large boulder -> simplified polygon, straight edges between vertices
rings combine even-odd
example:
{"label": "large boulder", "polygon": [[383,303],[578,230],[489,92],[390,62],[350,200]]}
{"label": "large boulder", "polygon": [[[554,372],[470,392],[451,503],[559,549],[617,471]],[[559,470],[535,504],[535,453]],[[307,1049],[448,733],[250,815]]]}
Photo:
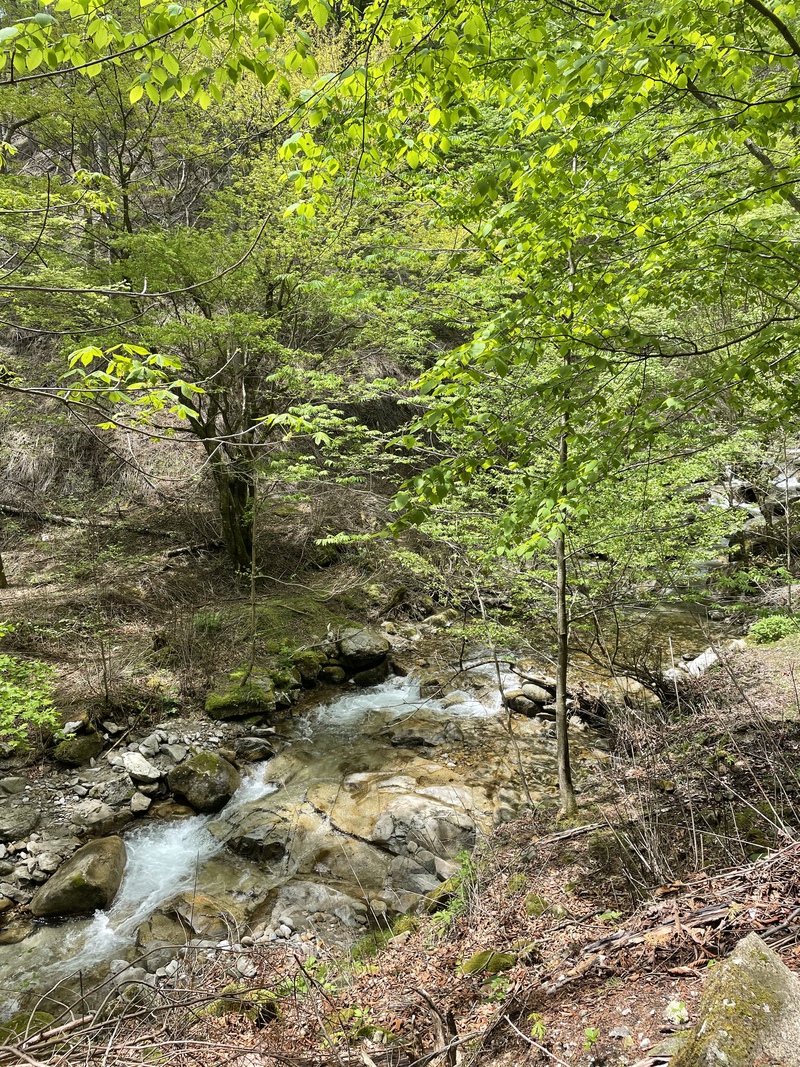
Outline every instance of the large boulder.
{"label": "large boulder", "polygon": [[69,766],[80,766],[99,756],[105,744],[103,738],[99,733],[92,731],[87,733],[68,737],[60,742],[55,748],[54,756],[57,761]]}
{"label": "large boulder", "polygon": [[214,813],[220,811],[230,799],[241,783],[241,777],[238,770],[222,756],[211,752],[202,752],[170,770],[168,777],[169,787],[176,796],[183,799],[197,811],[203,813]]}
{"label": "large boulder", "polygon": [[711,1063],[729,1067],[753,1067],[757,1064],[769,1064],[775,1067],[800,1067],[800,981],[758,935],[752,933],[738,943],[730,957],[712,971],[700,1004],[699,1021],[671,1062],[671,1067],[706,1067]]}
{"label": "large boulder", "polygon": [[276,704],[273,679],[267,674],[238,671],[230,674],[227,685],[208,695],[205,706],[206,713],[213,719],[222,720],[245,718],[254,715],[265,715],[274,713]]}
{"label": "large boulder", "polygon": [[379,665],[384,661],[391,647],[387,638],[378,632],[365,627],[351,627],[344,631],[337,645],[338,655],[344,666],[351,672],[360,672]]}
{"label": "large boulder", "polygon": [[47,917],[90,914],[96,910],[108,908],[115,898],[121,882],[126,862],[126,849],[121,837],[113,836],[93,841],[79,849],[58,869],[51,879],[36,892],[30,904],[31,913],[38,917]]}

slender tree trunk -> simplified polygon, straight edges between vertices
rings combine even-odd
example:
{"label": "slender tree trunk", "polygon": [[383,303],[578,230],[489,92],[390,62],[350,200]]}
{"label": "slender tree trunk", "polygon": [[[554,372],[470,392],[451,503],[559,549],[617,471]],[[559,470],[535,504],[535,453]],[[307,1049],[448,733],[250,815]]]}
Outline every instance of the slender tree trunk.
{"label": "slender tree trunk", "polygon": [[[571,775],[567,712],[567,671],[569,660],[569,614],[567,600],[566,540],[563,525],[566,521],[566,514],[562,513],[562,527],[559,531],[555,544],[557,569],[556,590],[557,631],[556,718],[556,738],[558,777],[561,811],[563,815],[570,816],[576,812],[577,804]],[[565,416],[562,423],[559,453],[559,463],[562,469],[566,466],[568,451]]]}
{"label": "slender tree trunk", "polygon": [[248,479],[235,475],[231,476],[225,469],[217,468],[214,473],[219,495],[220,509],[223,536],[230,559],[238,571],[246,574],[251,570],[253,545],[252,485]]}
{"label": "slender tree trunk", "polygon": [[8,583],[7,578],[5,572],[2,555],[0,552],[0,589],[4,589],[8,588]]}

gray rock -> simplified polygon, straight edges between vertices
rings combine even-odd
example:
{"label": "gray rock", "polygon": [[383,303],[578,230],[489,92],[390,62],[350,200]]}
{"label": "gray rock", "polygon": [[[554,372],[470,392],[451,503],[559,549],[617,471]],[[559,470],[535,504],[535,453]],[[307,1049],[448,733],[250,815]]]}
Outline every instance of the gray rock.
{"label": "gray rock", "polygon": [[727,1067],[751,1067],[755,1064],[774,1064],[780,1067],[800,1067],[800,980],[756,934],[750,934],[736,945],[730,957],[710,973],[701,1001],[698,1022],[681,1048],[671,1061],[671,1067],[704,1067],[708,1064],[723,1064]]}
{"label": "gray rock", "polygon": [[78,850],[58,870],[48,882],[37,891],[31,902],[30,908],[33,915],[40,917],[89,914],[98,909],[105,909],[111,904],[119,888],[126,863],[126,848],[120,837],[109,837],[90,842]]}
{"label": "gray rock", "polygon": [[8,882],[0,882],[0,895],[9,898],[17,904],[27,904],[31,899],[33,895],[31,891],[22,888],[18,885]]}
{"label": "gray rock", "polygon": [[170,770],[168,777],[169,787],[178,797],[184,799],[197,811],[205,813],[213,813],[221,810],[241,784],[240,774],[233,765],[219,755],[209,752],[202,752]]}
{"label": "gray rock", "polygon": [[363,670],[357,671],[353,676],[353,683],[360,687],[368,687],[378,685],[385,681],[389,675],[389,665],[388,660],[384,660],[384,662],[376,666]]}
{"label": "gray rock", "polygon": [[274,749],[270,742],[264,738],[246,736],[234,739],[233,748],[237,759],[247,762],[256,762],[270,759],[274,754]]}
{"label": "gray rock", "polygon": [[74,810],[72,820],[75,825],[85,827],[91,834],[110,834],[122,829],[131,819],[131,812],[116,810],[100,800],[93,799],[82,801]]}
{"label": "gray rock", "polygon": [[0,780],[0,796],[9,796],[21,793],[29,783],[27,778],[22,776],[10,776]]}
{"label": "gray rock", "polygon": [[156,731],[147,736],[138,746],[138,751],[147,758],[151,758],[158,754],[161,744],[160,737]]}
{"label": "gray rock", "polygon": [[378,665],[385,659],[390,649],[390,643],[386,637],[378,632],[365,627],[351,627],[344,632],[337,645],[338,656],[347,670],[358,672]]}
{"label": "gray rock", "polygon": [[125,770],[134,782],[154,783],[159,781],[162,776],[162,772],[146,759],[139,751],[123,753],[122,764]]}
{"label": "gray rock", "polygon": [[179,763],[186,759],[189,753],[189,749],[187,745],[175,743],[169,743],[161,746],[161,752],[170,759],[173,763]]}
{"label": "gray rock", "polygon": [[438,888],[439,880],[420,865],[415,858],[399,856],[392,861],[390,868],[391,888],[423,895]]}
{"label": "gray rock", "polygon": [[22,840],[39,824],[40,818],[39,813],[29,805],[18,802],[4,802],[0,807],[0,841],[5,843]]}
{"label": "gray rock", "polygon": [[525,682],[522,686],[522,692],[526,698],[536,703],[544,705],[551,702],[553,698],[553,693],[539,685],[529,682]]}
{"label": "gray rock", "polygon": [[131,811],[134,815],[138,814],[142,814],[148,810],[152,803],[151,798],[138,791],[137,791],[130,801],[130,807]]}

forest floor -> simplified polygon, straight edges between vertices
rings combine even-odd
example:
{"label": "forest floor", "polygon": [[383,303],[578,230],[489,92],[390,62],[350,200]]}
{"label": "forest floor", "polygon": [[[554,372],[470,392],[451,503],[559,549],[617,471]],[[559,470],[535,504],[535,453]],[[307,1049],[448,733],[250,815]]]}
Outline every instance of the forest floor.
{"label": "forest floor", "polygon": [[[732,654],[681,693],[672,708],[629,708],[609,723],[610,754],[590,771],[592,800],[571,823],[558,822],[550,807],[503,826],[482,842],[437,912],[400,921],[358,944],[349,959],[323,950],[311,958],[272,944],[249,948],[252,971],[244,983],[224,954],[185,959],[189,974],[160,989],[158,1004],[120,1003],[110,1024],[91,1018],[71,1028],[69,1047],[61,1033],[14,1052],[0,1048],[0,1063],[168,1063],[271,1067],[275,1064],[399,1066],[558,1064],[562,1067],[667,1062],[658,1044],[695,1020],[706,969],[751,930],[758,930],[792,968],[800,971],[800,786],[800,702],[795,681],[800,638],[789,637],[774,645]],[[0,615],[18,623],[13,650],[61,664],[60,682],[76,701],[101,699],[104,684],[131,700],[168,666],[170,699],[194,700],[221,665],[235,662],[248,642],[248,597],[197,551],[184,552],[180,530],[154,553],[151,531],[94,547],[81,530],[55,526],[44,540],[29,540],[8,556],[13,587],[0,596]],[[374,616],[391,595],[397,575],[376,585],[370,574],[339,564],[301,579],[276,577],[259,600],[260,642],[270,652],[350,613]]]}

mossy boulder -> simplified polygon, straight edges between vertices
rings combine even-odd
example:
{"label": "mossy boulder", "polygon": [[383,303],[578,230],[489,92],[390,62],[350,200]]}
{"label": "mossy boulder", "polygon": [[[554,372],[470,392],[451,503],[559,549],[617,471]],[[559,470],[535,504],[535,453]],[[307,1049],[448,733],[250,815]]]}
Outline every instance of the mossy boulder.
{"label": "mossy boulder", "polygon": [[229,1014],[241,1015],[258,1025],[263,1026],[279,1017],[276,994],[268,989],[253,989],[237,984],[231,984],[221,990],[221,996],[212,1002],[204,1009],[204,1014],[219,1017]]}
{"label": "mossy boulder", "polygon": [[432,914],[446,909],[453,900],[457,893],[462,880],[460,874],[451,877],[440,884],[437,888],[426,895],[425,900],[425,911]]}
{"label": "mossy boulder", "polygon": [[273,680],[267,673],[260,673],[247,675],[245,671],[237,671],[230,675],[226,686],[208,695],[205,705],[206,712],[212,719],[221,720],[245,718],[255,713],[265,715],[274,713],[276,706]]}
{"label": "mossy boulder", "polygon": [[366,627],[352,626],[345,630],[337,645],[338,657],[349,672],[359,672],[379,665],[385,660],[391,647],[389,641],[384,635]]}
{"label": "mossy boulder", "polygon": [[80,734],[68,737],[60,742],[56,747],[54,753],[55,759],[59,762],[69,766],[81,766],[100,755],[104,746],[103,737],[95,731],[91,731],[84,734]]}
{"label": "mossy boulder", "polygon": [[490,950],[484,950],[476,953],[461,965],[462,974],[497,974],[511,969],[517,963],[517,957],[515,953]]}
{"label": "mossy boulder", "polygon": [[183,763],[172,768],[168,775],[169,788],[179,799],[183,799],[195,810],[202,813],[216,813],[224,807],[241,783],[241,777],[238,770],[220,755],[210,752],[200,752]]}
{"label": "mossy boulder", "polygon": [[16,1044],[22,1038],[29,1038],[36,1034],[53,1026],[55,1018],[52,1014],[42,1011],[18,1013],[0,1025],[0,1045]]}
{"label": "mossy boulder", "polygon": [[48,917],[92,914],[95,910],[108,908],[115,898],[121,882],[127,860],[125,844],[119,836],[111,836],[93,841],[77,850],[35,894],[30,904],[30,912],[37,917]]}
{"label": "mossy boulder", "polygon": [[778,1067],[800,1067],[800,981],[758,935],[750,934],[737,944],[729,958],[713,969],[701,999],[698,1021],[683,1045],[671,1061],[671,1067],[704,1067],[708,1064],[723,1064],[727,1067],[753,1067],[757,1064],[769,1064]]}
{"label": "mossy boulder", "polygon": [[325,657],[319,653],[312,650],[297,650],[292,655],[292,662],[299,673],[303,687],[310,688],[315,685],[319,676]]}

